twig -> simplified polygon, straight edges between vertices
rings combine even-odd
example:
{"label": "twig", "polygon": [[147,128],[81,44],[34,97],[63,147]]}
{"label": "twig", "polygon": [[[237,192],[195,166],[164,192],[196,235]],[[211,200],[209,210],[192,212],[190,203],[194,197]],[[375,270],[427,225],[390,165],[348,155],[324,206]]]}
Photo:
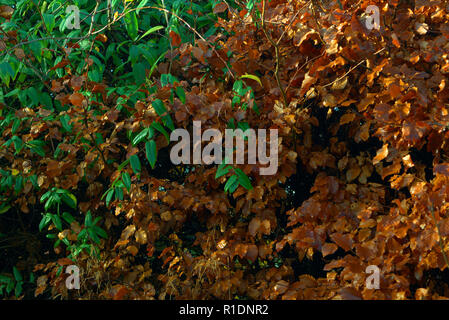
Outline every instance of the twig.
{"label": "twig", "polygon": [[[170,55],[171,57],[169,62],[168,73],[171,74],[172,62],[172,56],[173,48],[171,38],[169,38],[170,51]],[[168,30],[169,33],[170,31],[170,26],[168,18],[167,13],[168,12],[164,11],[164,15],[166,22]],[[161,0],[163,8],[166,9],[165,1],[163,0]]]}
{"label": "twig", "polygon": [[287,107],[287,101],[286,97],[285,92],[282,86],[279,75],[279,67],[280,63],[279,48],[278,44],[273,41],[273,40],[268,34],[265,28],[265,0],[262,0],[262,11],[261,24],[262,30],[264,33],[266,37],[275,49],[275,57],[276,61],[275,72],[274,72],[278,87],[281,93],[285,107]]}
{"label": "twig", "polygon": [[287,87],[285,91],[288,92],[289,89],[298,72],[305,66],[309,63],[323,56],[325,52],[324,50],[322,54],[315,57],[309,60],[307,57],[307,61],[300,67],[296,70],[294,74],[291,78]]}
{"label": "twig", "polygon": [[[234,78],[236,77],[229,67],[228,64],[221,56],[212,44],[208,41],[194,28],[190,26],[190,24],[180,17],[177,14],[166,9],[152,6],[147,6],[149,7],[143,7],[139,9],[143,10],[142,9],[150,8],[169,13],[171,14],[183,23],[193,32],[202,40],[207,43],[218,57],[225,65],[226,68],[229,72],[233,79]],[[133,9],[131,10],[135,10],[137,9]]]}
{"label": "twig", "polygon": [[356,65],[348,70],[345,74],[331,82],[332,83],[329,83],[323,86],[323,88],[327,87],[333,84],[338,81],[342,80],[345,77],[351,72],[355,69],[365,61],[365,59],[364,59],[361,61]]}
{"label": "twig", "polygon": [[276,42],[277,45],[279,45],[279,44],[282,39],[284,35],[290,27],[296,18],[303,8],[307,6],[311,0],[310,0],[300,8],[298,9],[296,13],[290,21],[286,28],[285,28],[283,32],[279,38]]}

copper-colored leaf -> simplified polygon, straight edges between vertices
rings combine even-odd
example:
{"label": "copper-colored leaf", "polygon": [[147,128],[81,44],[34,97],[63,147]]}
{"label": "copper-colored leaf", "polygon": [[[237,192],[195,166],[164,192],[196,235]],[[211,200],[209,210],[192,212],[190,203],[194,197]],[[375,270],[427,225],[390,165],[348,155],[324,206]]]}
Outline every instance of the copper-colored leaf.
{"label": "copper-colored leaf", "polygon": [[322,247],[321,251],[323,256],[324,257],[328,255],[333,254],[338,248],[338,246],[333,243],[325,243]]}
{"label": "copper-colored leaf", "polygon": [[76,106],[81,107],[84,99],[84,97],[81,93],[77,92],[76,92],[69,96],[69,98],[71,103]]}
{"label": "copper-colored leaf", "polygon": [[373,164],[375,165],[376,164],[387,157],[388,155],[388,144],[384,144],[382,148],[378,150],[376,155],[373,160]]}

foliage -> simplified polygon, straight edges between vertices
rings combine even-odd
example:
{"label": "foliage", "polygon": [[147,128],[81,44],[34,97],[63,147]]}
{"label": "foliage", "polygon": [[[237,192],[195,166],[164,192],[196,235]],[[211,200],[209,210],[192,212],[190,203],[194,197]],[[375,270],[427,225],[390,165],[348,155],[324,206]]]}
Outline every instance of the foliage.
{"label": "foliage", "polygon": [[[230,299],[240,297],[255,299],[437,299],[447,296],[449,282],[435,282],[449,267],[447,256],[449,228],[448,197],[449,162],[447,155],[449,44],[449,7],[442,1],[374,1],[380,9],[381,29],[368,30],[365,26],[367,1],[223,1],[111,1],[111,9],[105,1],[72,1],[81,9],[81,29],[67,29],[65,1],[1,1],[0,14],[0,250],[8,255],[0,280],[0,293],[8,298],[47,297],[117,299]],[[260,164],[172,165],[168,157],[171,131],[179,127],[191,130],[193,121],[201,121],[203,128],[276,128],[279,133],[279,169],[274,176],[259,175]],[[82,270],[81,290],[67,291],[63,268],[74,263]],[[382,286],[376,291],[365,286],[368,265],[379,266]],[[39,273],[33,289],[22,292],[22,273]]]}

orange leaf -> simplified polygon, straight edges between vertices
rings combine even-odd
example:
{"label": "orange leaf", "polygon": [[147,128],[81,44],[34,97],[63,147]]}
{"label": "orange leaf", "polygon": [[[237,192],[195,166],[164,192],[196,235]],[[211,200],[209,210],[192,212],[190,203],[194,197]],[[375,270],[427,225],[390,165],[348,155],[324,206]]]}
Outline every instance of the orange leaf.
{"label": "orange leaf", "polygon": [[382,148],[378,150],[376,155],[373,160],[373,164],[375,165],[376,164],[387,157],[388,155],[388,144],[384,144]]}
{"label": "orange leaf", "polygon": [[136,247],[132,245],[127,247],[127,251],[129,251],[134,257],[138,252],[138,251],[137,247]]}
{"label": "orange leaf", "polygon": [[113,298],[113,300],[122,300],[127,293],[128,293],[128,289],[126,287],[122,286],[116,293]]}
{"label": "orange leaf", "polygon": [[400,43],[398,38],[396,34],[394,33],[392,33],[392,43],[398,48],[400,48]]}
{"label": "orange leaf", "polygon": [[103,34],[98,34],[95,39],[96,40],[100,41],[104,43],[107,41],[107,36]]}
{"label": "orange leaf", "polygon": [[335,233],[331,235],[331,239],[339,246],[345,250],[348,251],[352,249],[353,245],[353,241],[351,236],[352,235],[348,234]]}
{"label": "orange leaf", "polygon": [[75,106],[81,107],[82,105],[83,99],[84,101],[84,96],[80,93],[78,92],[76,92],[71,95],[70,95],[69,99],[71,103]]}
{"label": "orange leaf", "polygon": [[340,125],[344,125],[344,124],[352,122],[355,118],[355,114],[354,113],[350,113],[348,114],[344,114],[340,119]]}
{"label": "orange leaf", "polygon": [[73,263],[73,261],[71,259],[67,258],[61,258],[58,260],[58,264],[62,266],[68,265],[72,265]]}
{"label": "orange leaf", "polygon": [[171,42],[173,46],[179,46],[181,43],[181,39],[179,35],[175,32],[172,29],[169,34],[170,36]]}

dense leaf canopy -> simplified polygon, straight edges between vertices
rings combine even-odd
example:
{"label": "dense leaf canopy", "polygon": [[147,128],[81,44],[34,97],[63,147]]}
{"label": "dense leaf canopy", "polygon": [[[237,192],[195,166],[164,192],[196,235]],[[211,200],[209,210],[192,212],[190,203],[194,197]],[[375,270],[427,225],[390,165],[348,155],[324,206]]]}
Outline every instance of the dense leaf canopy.
{"label": "dense leaf canopy", "polygon": [[[448,191],[449,165],[446,141],[449,123],[449,5],[444,1],[251,0],[247,1],[120,0],[102,1],[74,0],[0,0],[0,295],[5,298],[136,299],[433,299],[449,297],[448,257],[449,235]],[[191,132],[193,121],[200,121],[203,129],[278,129],[278,171],[272,175],[260,175],[261,164],[174,164],[170,158],[170,134],[179,127]],[[81,290],[67,290],[65,269],[71,264],[80,267]],[[368,287],[370,265],[379,270],[380,288]]]}

